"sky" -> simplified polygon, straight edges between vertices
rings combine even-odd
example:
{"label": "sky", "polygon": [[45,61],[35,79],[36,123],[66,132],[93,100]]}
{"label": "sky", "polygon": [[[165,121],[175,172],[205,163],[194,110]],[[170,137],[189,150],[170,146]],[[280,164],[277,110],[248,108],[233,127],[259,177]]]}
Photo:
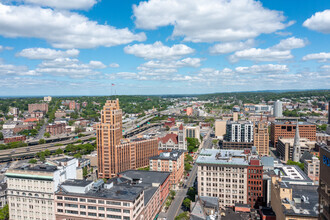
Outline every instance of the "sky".
{"label": "sky", "polygon": [[268,0],[150,0],[146,1],[126,0],[0,0],[0,96],[37,96],[50,95],[55,96],[74,95],[124,95],[195,94],[242,91],[277,90],[330,89],[330,0],[278,0],[274,1]]}

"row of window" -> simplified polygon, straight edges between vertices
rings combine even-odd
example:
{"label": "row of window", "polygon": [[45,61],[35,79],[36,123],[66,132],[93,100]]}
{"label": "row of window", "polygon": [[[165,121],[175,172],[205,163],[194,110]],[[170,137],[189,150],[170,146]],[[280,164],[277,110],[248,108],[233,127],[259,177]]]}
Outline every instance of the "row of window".
{"label": "row of window", "polygon": [[[97,217],[103,217],[103,219],[106,215],[107,217],[107,218],[114,219],[122,219],[122,216],[118,215],[109,215],[111,214],[104,215],[106,214],[101,213],[97,214],[98,213],[89,212],[87,213],[83,211],[80,212],[72,210],[67,210],[64,212],[68,214],[79,215],[77,214],[88,216],[95,217],[99,216]],[[130,220],[130,217],[126,216],[124,216],[123,219],[126,220]],[[59,209],[57,210],[59,213],[63,213],[63,209]]]}
{"label": "row of window", "polygon": [[[106,203],[107,205],[124,206],[128,206],[126,207],[130,206],[130,203],[124,202],[109,201],[101,200],[91,199],[79,198],[79,202],[86,202],[87,200],[87,203],[93,203],[104,204]],[[74,197],[64,197],[64,200],[71,201],[78,201],[78,198]],[[59,200],[63,200],[63,197],[61,196],[57,196],[58,201]]]}

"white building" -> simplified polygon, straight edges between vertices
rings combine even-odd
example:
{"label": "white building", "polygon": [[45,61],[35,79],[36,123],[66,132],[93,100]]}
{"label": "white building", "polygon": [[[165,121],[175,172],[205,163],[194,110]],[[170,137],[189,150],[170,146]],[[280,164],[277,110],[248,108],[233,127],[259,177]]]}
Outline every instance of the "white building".
{"label": "white building", "polygon": [[57,191],[59,184],[67,180],[76,178],[76,171],[77,159],[70,158],[66,158],[52,163],[58,163],[57,166],[45,164],[32,165],[28,164],[21,165],[20,167],[9,169],[6,173],[8,187],[7,194],[9,207],[10,219],[20,220],[21,219],[48,220],[55,220],[54,192]]}
{"label": "white building", "polygon": [[237,122],[233,121],[227,121],[226,128],[226,140],[230,142],[253,142],[253,129],[254,131],[253,123],[249,121],[241,121]]}
{"label": "white building", "polygon": [[46,96],[45,98],[44,96],[44,101],[47,102],[51,102],[52,98],[51,96]]}
{"label": "white building", "polygon": [[278,100],[275,102],[274,103],[274,116],[277,117],[283,117],[282,108],[282,102]]}

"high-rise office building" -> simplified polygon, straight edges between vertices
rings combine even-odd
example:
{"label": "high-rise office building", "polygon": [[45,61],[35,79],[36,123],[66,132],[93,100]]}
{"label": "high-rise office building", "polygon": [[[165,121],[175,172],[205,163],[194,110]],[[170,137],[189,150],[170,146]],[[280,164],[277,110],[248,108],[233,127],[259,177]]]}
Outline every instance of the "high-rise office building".
{"label": "high-rise office building", "polygon": [[132,169],[148,166],[150,157],[158,155],[158,143],[157,139],[149,139],[127,140],[122,139],[122,111],[119,106],[119,99],[115,100],[108,100],[105,104],[101,113],[101,123],[97,124],[97,140],[98,163],[98,178],[108,178],[115,177],[117,173]]}
{"label": "high-rise office building", "polygon": [[259,122],[254,127],[254,136],[253,141],[259,155],[261,156],[265,156],[269,154],[269,136],[267,123]]}
{"label": "high-rise office building", "polygon": [[277,117],[283,117],[282,110],[282,102],[278,100],[274,103],[274,116]]}

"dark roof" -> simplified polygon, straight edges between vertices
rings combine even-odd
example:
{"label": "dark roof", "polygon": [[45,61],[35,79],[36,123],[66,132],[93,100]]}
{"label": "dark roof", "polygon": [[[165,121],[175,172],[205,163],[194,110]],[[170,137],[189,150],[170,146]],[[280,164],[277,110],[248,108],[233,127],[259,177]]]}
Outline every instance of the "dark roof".
{"label": "dark roof", "polygon": [[301,155],[300,161],[304,162],[306,160],[312,160],[313,155],[309,152],[307,151],[305,151],[302,156]]}
{"label": "dark roof", "polygon": [[[314,185],[313,186],[309,185],[291,185],[292,191],[292,198],[297,200],[298,201],[294,203],[295,207],[299,210],[299,213],[295,213],[293,209],[287,209],[285,212],[286,215],[308,216],[317,217],[318,215],[318,207],[315,205],[318,204],[319,198],[319,196],[317,190],[318,186]],[[303,195],[306,199],[306,201],[303,200]]]}
{"label": "dark roof", "polygon": [[156,160],[176,160],[182,155],[183,151],[175,150],[174,150],[170,152],[166,152],[160,153],[160,155],[152,157],[149,159]]}
{"label": "dark roof", "polygon": [[60,185],[75,186],[84,187],[92,183],[94,181],[80,180],[76,179],[72,180],[74,179],[71,179],[67,180]]}
{"label": "dark roof", "polygon": [[57,166],[48,165],[44,164],[38,165],[33,165],[33,166],[28,164],[24,164],[21,166],[14,169],[19,170],[23,170],[36,171],[49,172],[53,172],[57,170]]}
{"label": "dark roof", "polygon": [[151,184],[154,183],[158,183],[163,184],[168,177],[171,173],[169,172],[150,171],[139,170],[129,170],[119,173],[119,176],[126,176],[133,179],[142,179],[142,182]]}

